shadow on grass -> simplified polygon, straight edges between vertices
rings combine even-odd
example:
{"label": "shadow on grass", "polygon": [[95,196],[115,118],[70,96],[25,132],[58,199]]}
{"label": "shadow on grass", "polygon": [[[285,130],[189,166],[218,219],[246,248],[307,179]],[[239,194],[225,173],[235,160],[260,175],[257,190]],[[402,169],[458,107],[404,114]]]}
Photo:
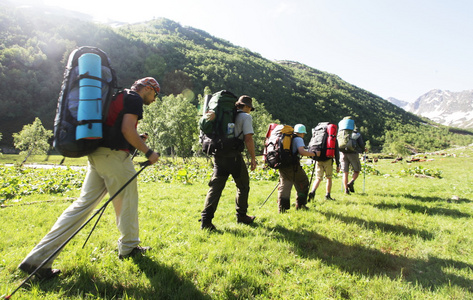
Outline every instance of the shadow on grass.
{"label": "shadow on grass", "polygon": [[134,262],[147,277],[152,287],[152,291],[143,295],[143,299],[211,299],[211,297],[202,293],[202,292],[197,289],[191,281],[183,279],[181,275],[177,273],[172,268],[160,264],[145,256],[132,257]]}
{"label": "shadow on grass", "polygon": [[372,205],[375,207],[381,209],[405,209],[410,211],[413,213],[420,213],[430,215],[439,215],[451,217],[456,218],[470,218],[472,215],[465,213],[461,212],[455,209],[450,209],[438,207],[427,207],[422,205],[408,204],[396,203],[392,204],[383,203],[379,204]]}
{"label": "shadow on grass", "polygon": [[302,257],[313,259],[321,260],[330,266],[334,266],[342,270],[351,274],[363,276],[386,276],[393,280],[401,278],[406,281],[411,282],[414,286],[418,285],[431,291],[441,287],[457,286],[473,293],[473,287],[469,279],[445,271],[446,268],[452,268],[457,271],[462,270],[469,272],[473,269],[473,265],[453,260],[430,257],[426,260],[416,259],[389,253],[389,249],[382,251],[375,249],[368,248],[358,245],[347,245],[307,230],[294,231],[278,225],[276,226],[267,228],[268,231],[279,233],[281,237],[292,244],[296,253]]}
{"label": "shadow on grass", "polygon": [[319,212],[329,218],[335,218],[346,223],[354,223],[369,230],[378,229],[382,230],[384,232],[389,232],[400,235],[409,236],[419,236],[425,240],[430,240],[434,237],[429,231],[412,229],[401,225],[394,225],[388,224],[381,222],[367,221],[359,218],[353,217],[344,216],[328,212]]}
{"label": "shadow on grass", "polygon": [[394,194],[378,193],[374,195],[377,196],[382,196],[397,197],[411,199],[416,201],[425,202],[435,202],[462,203],[472,203],[473,201],[469,199],[465,198],[460,198],[455,200],[444,198],[446,197],[426,196],[422,196],[414,195],[406,193],[398,194]]}
{"label": "shadow on grass", "polygon": [[428,197],[415,195],[408,194],[404,194],[400,196],[422,202],[440,202],[459,203],[469,203],[473,202],[472,200],[464,198],[459,198],[456,200],[448,199],[444,198],[427,196]]}
{"label": "shadow on grass", "polygon": [[183,279],[176,271],[169,267],[156,263],[147,257],[143,256],[134,258],[133,261],[146,276],[150,284],[146,287],[133,285],[133,279],[128,282],[121,282],[109,278],[105,279],[90,271],[86,267],[79,266],[75,271],[76,279],[70,280],[61,280],[60,278],[48,281],[39,282],[39,286],[43,291],[48,292],[54,291],[64,297],[72,297],[91,298],[96,297],[102,299],[121,299],[125,297],[132,299],[198,299],[207,300],[212,298],[198,290],[191,281]]}

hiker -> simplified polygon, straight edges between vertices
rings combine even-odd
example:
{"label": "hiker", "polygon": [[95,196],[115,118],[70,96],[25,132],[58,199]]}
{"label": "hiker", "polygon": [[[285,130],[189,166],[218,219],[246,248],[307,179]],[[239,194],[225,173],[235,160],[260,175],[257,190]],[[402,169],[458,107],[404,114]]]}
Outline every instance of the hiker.
{"label": "hiker", "polygon": [[309,181],[305,172],[300,164],[300,160],[298,155],[314,157],[316,153],[305,150],[304,137],[306,133],[306,127],[302,124],[296,124],[294,127],[294,136],[292,140],[292,152],[295,158],[293,164],[279,169],[279,173],[280,177],[278,191],[278,203],[279,213],[285,213],[290,207],[290,197],[293,184],[297,192],[296,203],[296,210],[302,209],[307,211],[307,198],[309,190]]}
{"label": "hiker", "polygon": [[[137,121],[143,118],[143,105],[149,105],[154,102],[160,90],[158,82],[153,77],[146,77],[136,81],[129,90],[124,90],[123,107],[110,133],[114,138],[104,135],[104,144],[88,156],[88,163],[87,172],[79,198],[64,211],[47,235],[36,245],[19,266],[22,271],[30,274],[47,258],[51,255],[85,222],[87,217],[99,203],[107,193],[114,195],[136,172],[134,168],[130,153],[130,146],[144,153],[151,164],[156,163],[160,156],[146,145],[143,138],[139,135],[136,129]],[[134,180],[112,201],[115,209],[117,226],[120,232],[120,237],[118,241],[118,255],[121,259],[143,253],[151,248],[140,246],[138,218],[138,195],[137,182]],[[54,257],[37,272],[36,276],[43,279],[53,278],[59,274],[61,270],[51,269]],[[114,107],[112,102],[111,113]]]}
{"label": "hiker", "polygon": [[[250,187],[249,182],[249,175],[242,154],[239,150],[230,150],[223,153],[217,151],[214,155],[214,168],[212,177],[209,183],[209,189],[206,197],[203,211],[201,213],[201,229],[212,231],[217,230],[212,222],[223,190],[230,174],[232,176],[237,188],[236,198],[235,199],[237,223],[249,224],[253,223],[255,216],[251,216],[247,215],[248,205],[248,199]],[[235,103],[237,110],[234,127],[234,136],[238,137],[243,140],[246,147],[251,158],[250,167],[252,171],[256,168],[255,148],[253,138],[254,132],[250,112],[255,110],[252,104],[252,98],[246,95],[242,95]],[[215,116],[209,115],[210,119]]]}
{"label": "hiker", "polygon": [[[343,172],[343,182],[345,194],[355,193],[354,185],[355,181],[358,177],[361,170],[361,165],[360,161],[359,154],[366,151],[365,147],[365,143],[360,133],[358,132],[357,127],[354,127],[353,133],[351,135],[351,140],[353,141],[354,149],[350,151],[340,150],[341,171]],[[353,173],[352,177],[350,181],[348,181],[349,173],[349,166],[351,165],[353,169]]]}
{"label": "hiker", "polygon": [[323,180],[324,174],[327,181],[326,184],[326,191],[325,200],[335,200],[331,197],[331,193],[333,170],[333,163],[335,159],[336,165],[336,172],[338,173],[340,170],[340,157],[338,144],[336,141],[335,152],[335,158],[330,158],[323,160],[324,159],[319,160],[317,156],[314,157],[316,165],[315,168],[316,175],[316,179],[313,185],[309,194],[309,201],[314,199],[316,191],[320,184]]}

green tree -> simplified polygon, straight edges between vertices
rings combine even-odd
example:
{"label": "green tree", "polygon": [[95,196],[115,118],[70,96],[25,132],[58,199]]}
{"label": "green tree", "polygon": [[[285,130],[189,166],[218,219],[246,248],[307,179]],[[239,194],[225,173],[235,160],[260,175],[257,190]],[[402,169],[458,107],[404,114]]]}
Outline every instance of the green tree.
{"label": "green tree", "polygon": [[396,141],[389,144],[386,150],[389,150],[385,152],[387,152],[399,155],[400,156],[406,156],[412,154],[403,142],[399,140]]}
{"label": "green tree", "polygon": [[198,129],[196,125],[197,121],[197,108],[192,103],[192,97],[186,97],[182,94],[176,96],[172,95],[163,97],[162,102],[146,107],[143,119],[140,124],[139,130],[145,132],[149,133],[149,146],[159,151],[170,151],[171,155],[176,155],[180,157],[187,158],[192,156],[192,146]]}
{"label": "green tree", "polygon": [[366,142],[365,140],[365,144],[366,152],[369,153],[371,152],[371,143],[368,139]]}
{"label": "green tree", "polygon": [[36,117],[34,122],[31,124],[24,125],[22,131],[18,133],[13,133],[14,144],[17,149],[21,150],[20,155],[27,155],[21,164],[22,165],[25,163],[29,156],[33,154],[46,154],[50,147],[48,140],[53,135],[52,131],[44,128],[40,119]]}

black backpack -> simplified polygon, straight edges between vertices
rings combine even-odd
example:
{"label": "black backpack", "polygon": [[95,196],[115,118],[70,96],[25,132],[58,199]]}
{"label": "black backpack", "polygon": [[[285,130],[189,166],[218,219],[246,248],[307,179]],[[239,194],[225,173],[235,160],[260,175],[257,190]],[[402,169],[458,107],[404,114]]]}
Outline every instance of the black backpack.
{"label": "black backpack", "polygon": [[316,153],[315,160],[320,161],[324,161],[331,158],[335,158],[336,144],[337,130],[337,126],[328,122],[320,122],[316,127],[312,129],[312,137],[309,143],[309,151]]}
{"label": "black backpack", "polygon": [[[108,109],[117,83],[116,75],[110,64],[110,60],[105,52],[98,48],[89,46],[83,46],[73,51],[69,56],[59,97],[54,124],[54,136],[53,145],[60,154],[66,157],[79,157],[87,155],[96,150],[100,145],[102,141],[102,125],[108,113]],[[100,70],[101,77],[83,67],[89,62],[83,60],[90,57],[97,59],[90,69]],[[88,130],[95,130],[96,135],[87,137],[78,136],[77,132],[81,133]],[[89,113],[91,106],[95,116],[87,118],[78,118],[82,115]],[[79,66],[79,60],[82,56],[81,69]],[[100,57],[100,66],[97,62]],[[98,94],[98,97],[89,97],[95,95]]]}
{"label": "black backpack", "polygon": [[[235,135],[234,129],[237,112],[235,105],[238,99],[234,94],[226,90],[222,90],[212,95],[209,101],[208,98],[204,106],[204,114],[199,121],[199,127],[201,131],[200,139],[202,144],[202,148],[203,152],[209,155],[214,155],[218,153],[227,153],[231,151],[236,151],[241,152],[244,148],[244,141]],[[210,110],[215,113],[215,119],[211,120],[207,119],[207,114]]]}

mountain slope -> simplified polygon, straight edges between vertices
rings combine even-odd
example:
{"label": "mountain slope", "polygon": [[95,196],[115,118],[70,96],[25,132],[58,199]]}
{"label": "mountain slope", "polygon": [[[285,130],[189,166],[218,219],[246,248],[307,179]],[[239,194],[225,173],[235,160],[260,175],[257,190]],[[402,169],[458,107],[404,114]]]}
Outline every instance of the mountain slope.
{"label": "mountain slope", "polygon": [[410,102],[408,102],[391,97],[387,98],[386,100],[395,105],[401,108],[405,109],[406,107],[409,103]]}
{"label": "mountain slope", "polygon": [[213,92],[226,88],[236,94],[248,94],[264,105],[274,118],[288,124],[303,123],[309,128],[315,127],[318,122],[327,121],[335,123],[349,114],[355,118],[357,126],[374,147],[382,147],[386,132],[404,126],[419,126],[425,120],[398,107],[367,91],[343,81],[340,77],[291,61],[270,61],[248,49],[236,46],[227,41],[212,36],[202,30],[186,27],[167,19],[159,19],[139,24],[128,25],[115,28],[51,14],[39,9],[32,11],[3,6],[0,12],[0,90],[0,109],[4,117],[0,119],[0,127],[3,134],[2,144],[11,145],[11,133],[20,131],[22,125],[31,123],[37,115],[48,129],[52,129],[57,99],[67,58],[70,52],[78,46],[89,45],[97,46],[107,52],[118,75],[119,83],[122,87],[129,87],[137,77],[155,76],[161,84],[163,95],[178,94],[190,89],[195,95],[202,95],[206,86]]}
{"label": "mountain slope", "polygon": [[418,98],[415,102],[411,103],[405,107],[406,110],[413,113],[430,119],[436,122],[444,125],[462,128],[473,128],[473,90],[469,90],[460,92],[454,92],[438,90],[432,90]]}

